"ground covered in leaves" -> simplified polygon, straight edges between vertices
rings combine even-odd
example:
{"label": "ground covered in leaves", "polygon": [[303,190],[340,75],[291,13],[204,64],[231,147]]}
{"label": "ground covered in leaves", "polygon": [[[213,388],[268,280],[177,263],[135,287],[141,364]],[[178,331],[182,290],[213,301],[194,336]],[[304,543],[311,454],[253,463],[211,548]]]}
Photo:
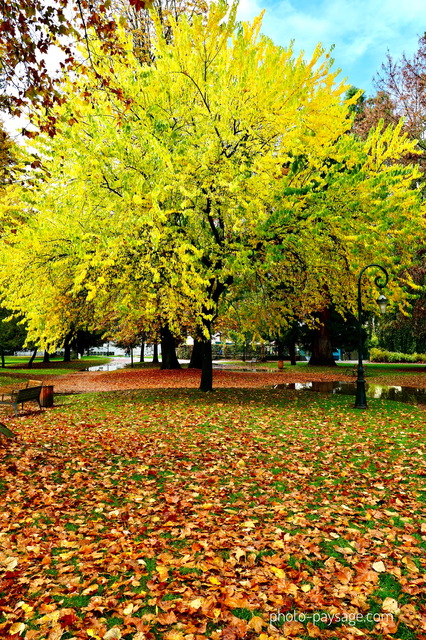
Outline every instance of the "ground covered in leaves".
{"label": "ground covered in leaves", "polygon": [[58,397],[54,408],[41,412],[26,411],[20,418],[2,418],[18,437],[0,440],[0,566],[0,637],[18,640],[89,638],[148,640],[219,640],[291,638],[426,638],[426,475],[425,412],[409,405],[371,400],[368,412],[352,410],[350,397],[273,390],[270,385],[264,389],[220,389],[206,396],[193,389],[145,389]]}
{"label": "ground covered in leaves", "polygon": [[[161,371],[157,366],[147,365],[146,368],[125,369],[103,372],[78,372],[57,376],[39,376],[47,384],[54,384],[55,392],[68,393],[87,391],[101,391],[155,388],[198,388],[200,383],[200,370],[195,369],[167,370]],[[342,380],[352,382],[356,379],[353,374],[354,365],[341,365],[337,367],[311,367],[300,365],[293,367],[287,366],[283,371],[263,369],[261,364],[254,371],[228,370],[224,364],[225,370],[214,370],[214,388],[270,388],[274,385],[284,383],[293,383],[309,381],[331,381]],[[367,371],[366,381],[387,385],[401,385],[420,388],[426,388],[426,367],[371,367]]]}

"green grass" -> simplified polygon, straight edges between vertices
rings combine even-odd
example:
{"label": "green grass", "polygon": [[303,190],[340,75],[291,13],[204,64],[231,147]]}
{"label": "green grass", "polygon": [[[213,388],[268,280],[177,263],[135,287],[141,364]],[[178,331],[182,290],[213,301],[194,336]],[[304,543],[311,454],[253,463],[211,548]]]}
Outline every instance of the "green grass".
{"label": "green grass", "polygon": [[[32,378],[36,376],[50,375],[63,375],[75,371],[82,371],[90,367],[103,365],[111,361],[111,357],[97,356],[85,356],[80,359],[65,363],[61,358],[52,358],[49,363],[44,364],[42,358],[36,358],[32,364],[32,368],[28,368],[29,357],[16,357],[10,356],[6,358],[6,368],[0,368],[0,384],[12,384],[16,381],[22,378]],[[7,382],[8,378],[12,379],[12,383]]]}
{"label": "green grass", "polygon": [[[277,609],[311,613],[380,613],[387,597],[415,612],[385,637],[413,639],[424,599],[420,581],[426,567],[424,556],[424,470],[426,462],[426,413],[417,407],[372,399],[366,412],[355,410],[349,397],[266,389],[221,389],[212,394],[179,388],[136,390],[64,397],[62,404],[40,415],[8,420],[18,435],[0,461],[0,506],[7,515],[3,521],[6,561],[19,560],[19,590],[5,590],[2,597],[8,614],[0,631],[7,634],[11,623],[22,620],[38,633],[34,640],[46,638],[46,611],[61,609],[61,629],[71,637],[81,637],[89,627],[100,636],[116,625],[125,639],[135,637],[140,623],[151,638],[162,638],[170,631],[179,640],[201,625],[206,629],[199,635],[218,640],[222,629],[234,623],[247,638],[258,638],[250,625],[266,624]],[[342,622],[322,626],[342,640],[350,635]],[[370,637],[380,637],[371,623],[356,624]],[[306,621],[298,637],[310,637]],[[33,608],[24,616],[18,603]],[[386,568],[372,568],[380,560]]]}

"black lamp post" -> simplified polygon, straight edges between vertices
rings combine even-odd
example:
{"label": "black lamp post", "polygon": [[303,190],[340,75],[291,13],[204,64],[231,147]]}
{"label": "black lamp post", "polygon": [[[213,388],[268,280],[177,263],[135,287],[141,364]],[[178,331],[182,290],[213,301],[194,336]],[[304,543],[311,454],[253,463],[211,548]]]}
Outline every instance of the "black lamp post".
{"label": "black lamp post", "polygon": [[[384,273],[384,281],[382,280],[383,276],[379,275],[375,278],[375,284],[380,289],[384,288],[388,282],[389,277],[385,268],[377,264],[370,264],[363,268],[360,273],[358,279],[358,362],[356,388],[355,408],[363,409],[367,409],[367,402],[365,388],[365,382],[362,355],[363,348],[362,333],[362,309],[361,286],[362,277],[365,271],[372,267],[379,269]],[[381,313],[385,313],[388,301],[382,293],[377,300]]]}

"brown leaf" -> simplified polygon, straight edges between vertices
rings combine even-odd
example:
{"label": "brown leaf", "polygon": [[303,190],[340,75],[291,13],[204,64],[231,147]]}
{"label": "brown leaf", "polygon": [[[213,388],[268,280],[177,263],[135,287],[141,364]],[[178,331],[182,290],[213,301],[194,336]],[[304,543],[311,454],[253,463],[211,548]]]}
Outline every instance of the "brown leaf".
{"label": "brown leaf", "polygon": [[173,624],[177,622],[176,614],[172,611],[168,611],[170,612],[158,614],[157,619],[160,624],[164,625],[168,625]]}

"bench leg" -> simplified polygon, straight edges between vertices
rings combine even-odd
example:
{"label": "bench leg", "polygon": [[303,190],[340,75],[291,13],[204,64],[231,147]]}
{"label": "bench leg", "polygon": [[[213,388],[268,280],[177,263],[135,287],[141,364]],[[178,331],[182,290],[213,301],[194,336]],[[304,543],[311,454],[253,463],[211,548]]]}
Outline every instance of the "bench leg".
{"label": "bench leg", "polygon": [[12,403],[13,408],[15,413],[15,415],[17,418],[19,414],[18,413],[18,407],[17,403]]}

